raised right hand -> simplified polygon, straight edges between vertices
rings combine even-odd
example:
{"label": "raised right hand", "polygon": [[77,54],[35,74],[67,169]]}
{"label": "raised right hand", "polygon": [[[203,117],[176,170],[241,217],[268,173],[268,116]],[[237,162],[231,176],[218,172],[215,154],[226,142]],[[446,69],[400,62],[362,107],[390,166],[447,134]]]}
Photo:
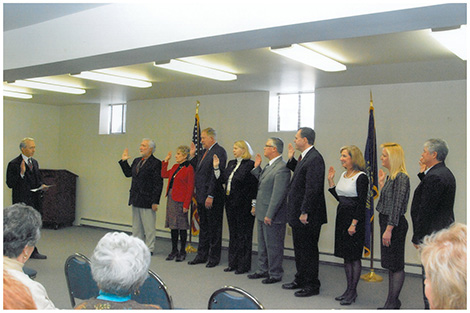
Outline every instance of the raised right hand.
{"label": "raised right hand", "polygon": [[262,158],[260,154],[258,153],[257,155],[256,153],[254,166],[255,168],[259,166],[260,166],[262,162]]}
{"label": "raised right hand", "polygon": [[328,177],[327,177],[329,184],[329,186],[330,188],[334,186],[334,182],[335,170],[333,166],[330,166],[328,173]]}
{"label": "raised right hand", "polygon": [[217,155],[215,153],[213,156],[213,168],[215,169],[219,168],[220,161]]}
{"label": "raised right hand", "polygon": [[194,143],[195,142],[191,142],[190,147],[190,156],[193,157],[195,156],[196,151],[196,147]]}
{"label": "raised right hand", "polygon": [[383,188],[385,181],[386,174],[381,168],[378,173],[378,179],[379,187],[382,188]]}
{"label": "raised right hand", "polygon": [[125,161],[126,160],[130,159],[129,153],[128,152],[128,148],[125,148],[122,155],[121,160]]}
{"label": "raised right hand", "polygon": [[24,176],[26,169],[26,167],[24,159],[23,159],[20,165],[20,172],[22,176]]}
{"label": "raised right hand", "polygon": [[292,144],[290,143],[289,142],[288,149],[288,158],[289,160],[293,158],[295,153],[295,150]]}
{"label": "raised right hand", "polygon": [[167,155],[164,160],[164,161],[168,163],[171,158],[172,154],[172,153],[170,150]]}

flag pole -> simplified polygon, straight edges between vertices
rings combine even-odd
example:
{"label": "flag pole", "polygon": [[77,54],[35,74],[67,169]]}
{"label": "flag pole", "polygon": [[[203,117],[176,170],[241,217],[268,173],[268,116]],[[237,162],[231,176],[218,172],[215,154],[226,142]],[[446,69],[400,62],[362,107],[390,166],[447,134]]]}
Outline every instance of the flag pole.
{"label": "flag pole", "polygon": [[[374,223],[375,219],[373,209],[374,211],[374,198],[378,197],[378,190],[376,190],[376,193],[373,192],[374,186],[376,182],[374,182],[377,173],[372,173],[375,175],[370,175],[370,183],[371,185],[368,202],[369,202],[369,209],[373,211],[370,214],[370,272],[361,276],[361,278],[367,282],[382,282],[383,278],[375,273],[374,266]],[[373,118],[374,105],[373,107],[372,91],[370,91],[370,111]],[[373,144],[376,151],[375,121],[373,119]],[[375,151],[373,154],[374,161],[372,162],[377,163],[377,156]],[[372,170],[377,172],[376,166]],[[368,145],[369,143],[369,134],[368,136]],[[371,128],[371,125],[368,126]]]}
{"label": "flag pole", "polygon": [[[187,253],[193,253],[197,252],[197,248],[196,248],[191,245],[192,241],[192,230],[194,225],[193,216],[195,209],[196,204],[195,203],[194,198],[192,202],[191,200],[190,219],[190,224],[189,237],[188,244],[185,250],[186,250]],[[194,116],[198,117],[198,115],[200,103],[199,101],[196,101],[196,115]],[[197,132],[197,142],[199,143],[200,142],[199,133],[199,129]],[[199,123],[197,121],[197,127],[199,127]],[[197,147],[196,151],[199,148]]]}

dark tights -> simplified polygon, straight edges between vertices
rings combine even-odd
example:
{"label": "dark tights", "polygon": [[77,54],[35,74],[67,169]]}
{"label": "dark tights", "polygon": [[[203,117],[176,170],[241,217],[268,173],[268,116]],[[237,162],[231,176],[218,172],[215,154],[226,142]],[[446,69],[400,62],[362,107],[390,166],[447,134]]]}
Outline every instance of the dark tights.
{"label": "dark tights", "polygon": [[361,260],[353,260],[355,261],[344,260],[344,267],[347,280],[347,288],[343,295],[347,298],[355,297],[357,294],[357,287],[360,277],[362,269]]}
{"label": "dark tights", "polygon": [[187,230],[183,229],[182,230],[176,229],[172,229],[171,232],[172,248],[172,252],[178,252],[178,237],[179,237],[181,244],[180,249],[180,253],[185,253],[186,244],[187,236]]}
{"label": "dark tights", "polygon": [[405,274],[404,269],[398,271],[392,272],[394,271],[389,270],[389,290],[387,299],[384,308],[389,309],[399,308],[401,306],[401,302],[398,300],[405,278]]}

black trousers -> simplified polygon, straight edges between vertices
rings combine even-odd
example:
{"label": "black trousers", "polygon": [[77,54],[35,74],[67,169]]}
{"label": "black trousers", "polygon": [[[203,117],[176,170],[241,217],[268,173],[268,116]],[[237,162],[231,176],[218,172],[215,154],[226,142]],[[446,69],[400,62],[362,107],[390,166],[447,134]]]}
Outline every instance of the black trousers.
{"label": "black trousers", "polygon": [[251,270],[252,252],[252,242],[254,222],[254,216],[251,215],[251,202],[246,205],[235,202],[232,196],[227,196],[225,204],[229,233],[228,265],[228,266],[244,272]]}
{"label": "black trousers", "polygon": [[208,209],[206,208],[204,203],[197,203],[197,207],[200,221],[200,228],[198,249],[197,258],[218,264],[220,262],[221,254],[222,229],[223,217],[223,210],[224,202],[222,196],[222,200],[215,198],[214,199],[212,208]]}
{"label": "black trousers", "polygon": [[293,241],[295,257],[296,270],[295,281],[305,287],[311,287],[315,289],[320,289],[321,284],[318,278],[319,268],[319,255],[318,242],[321,229],[321,225],[309,225],[307,226],[297,226],[292,228],[293,234]]}

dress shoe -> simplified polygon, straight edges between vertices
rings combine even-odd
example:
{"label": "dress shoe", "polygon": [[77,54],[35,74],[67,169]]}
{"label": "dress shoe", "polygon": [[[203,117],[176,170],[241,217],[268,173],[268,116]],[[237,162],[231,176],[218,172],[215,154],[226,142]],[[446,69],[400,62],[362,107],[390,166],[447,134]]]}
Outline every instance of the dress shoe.
{"label": "dress shoe", "polygon": [[341,299],[340,305],[351,305],[354,301],[355,303],[355,301],[357,297],[357,293],[356,293],[346,296],[342,301]]}
{"label": "dress shoe", "polygon": [[347,294],[348,290],[346,290],[342,295],[335,297],[336,302],[337,301],[341,301],[344,300]]}
{"label": "dress shoe", "polygon": [[283,284],[282,287],[284,289],[292,290],[295,289],[299,289],[303,288],[303,285],[295,281],[292,281],[294,282]]}
{"label": "dress shoe", "polygon": [[35,253],[31,254],[30,258],[35,259],[47,259],[47,256],[42,254],[38,252],[33,252]]}
{"label": "dress shoe", "polygon": [[247,275],[248,278],[251,279],[268,278],[269,278],[269,274],[267,273],[256,273],[255,271],[255,273]]}
{"label": "dress shoe", "polygon": [[210,261],[206,264],[206,268],[212,268],[218,265],[218,264],[219,263]]}
{"label": "dress shoe", "polygon": [[186,256],[186,252],[182,252],[178,253],[178,254],[175,261],[177,262],[181,262],[185,260]]}
{"label": "dress shoe", "polygon": [[231,272],[235,270],[235,268],[228,266],[230,267],[225,268],[224,271],[225,272]]}
{"label": "dress shoe", "polygon": [[401,305],[401,301],[399,300],[397,300],[397,302],[393,304],[388,304],[386,303],[384,307],[381,307],[377,308],[378,310],[382,310],[386,309],[384,310],[393,309],[400,309]]}
{"label": "dress shoe", "polygon": [[206,260],[204,260],[201,258],[196,257],[194,260],[188,262],[188,264],[192,265],[206,263]]}
{"label": "dress shoe", "polygon": [[248,270],[236,270],[235,273],[237,275],[244,274],[250,271]]}
{"label": "dress shoe", "polygon": [[270,277],[268,278],[267,278],[263,280],[262,281],[263,284],[271,284],[276,283],[281,281],[281,279],[280,278],[276,278]]}
{"label": "dress shoe", "polygon": [[166,261],[171,261],[175,259],[175,258],[178,254],[178,252],[177,251],[173,251],[167,256]]}
{"label": "dress shoe", "polygon": [[294,293],[295,296],[298,297],[308,297],[316,295],[320,294],[319,293],[319,289],[316,289],[312,287],[306,287]]}

